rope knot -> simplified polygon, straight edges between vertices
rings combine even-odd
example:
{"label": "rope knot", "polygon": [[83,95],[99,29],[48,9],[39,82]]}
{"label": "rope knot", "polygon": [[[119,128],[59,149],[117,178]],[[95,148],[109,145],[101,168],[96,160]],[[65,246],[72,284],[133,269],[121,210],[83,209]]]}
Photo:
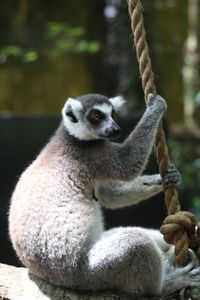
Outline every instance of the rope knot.
{"label": "rope knot", "polygon": [[173,215],[169,215],[164,221],[162,226],[161,226],[160,230],[164,237],[165,241],[171,244],[175,245],[176,265],[185,266],[188,262],[188,248],[198,250],[200,242],[200,233],[199,235],[200,230],[195,217],[192,213],[184,211],[180,211]]}

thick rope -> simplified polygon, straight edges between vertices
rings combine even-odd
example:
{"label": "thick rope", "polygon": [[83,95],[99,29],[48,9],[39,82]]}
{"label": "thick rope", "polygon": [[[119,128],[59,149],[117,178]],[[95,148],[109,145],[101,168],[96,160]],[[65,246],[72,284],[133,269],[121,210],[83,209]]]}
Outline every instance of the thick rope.
{"label": "thick rope", "polygon": [[[165,202],[167,209],[169,215],[164,222],[164,224],[161,228],[161,232],[162,232],[166,241],[175,245],[175,251],[176,259],[175,264],[178,266],[184,266],[188,263],[189,255],[188,248],[199,249],[198,251],[200,254],[200,242],[195,234],[195,227],[197,224],[194,216],[187,212],[180,212],[180,205],[178,199],[178,195],[174,185],[162,185],[165,193]],[[157,93],[154,80],[154,75],[152,68],[151,60],[149,54],[149,48],[146,39],[146,32],[144,26],[143,14],[142,12],[143,8],[140,0],[127,0],[128,4],[129,13],[131,20],[131,26],[134,38],[134,43],[135,45],[137,58],[139,63],[139,67],[145,99],[147,99],[147,94],[152,93],[155,97]],[[164,173],[171,165],[169,154],[163,129],[162,122],[160,122],[156,137],[155,144],[156,156],[161,176],[163,178]]]}

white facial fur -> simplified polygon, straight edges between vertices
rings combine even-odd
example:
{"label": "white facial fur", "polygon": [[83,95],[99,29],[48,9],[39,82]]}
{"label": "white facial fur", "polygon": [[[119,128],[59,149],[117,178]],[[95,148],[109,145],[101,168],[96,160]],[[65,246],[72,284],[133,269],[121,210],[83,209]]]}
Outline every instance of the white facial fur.
{"label": "white facial fur", "polygon": [[78,120],[80,117],[80,112],[81,112],[83,108],[81,103],[75,99],[71,98],[68,98],[62,110],[62,114],[64,119],[65,113],[66,111],[69,106],[70,106],[74,109],[72,109],[74,114],[77,118]]}
{"label": "white facial fur", "polygon": [[109,100],[113,106],[116,112],[119,112],[120,110],[126,102],[126,100],[121,96],[118,96],[114,97],[109,99]]}
{"label": "white facial fur", "polygon": [[[90,140],[98,138],[89,130],[89,129],[86,123],[87,122],[83,122],[81,115],[83,108],[82,104],[77,100],[72,98],[68,98],[62,110],[63,123],[69,132],[69,134],[81,140]],[[72,111],[78,121],[77,123],[71,122],[73,121],[69,118],[71,117],[66,116],[66,110],[71,106]]]}
{"label": "white facial fur", "polygon": [[106,104],[102,104],[96,105],[92,108],[97,109],[103,112],[105,115],[110,116],[111,116],[112,110],[112,106],[109,105],[105,103]]}

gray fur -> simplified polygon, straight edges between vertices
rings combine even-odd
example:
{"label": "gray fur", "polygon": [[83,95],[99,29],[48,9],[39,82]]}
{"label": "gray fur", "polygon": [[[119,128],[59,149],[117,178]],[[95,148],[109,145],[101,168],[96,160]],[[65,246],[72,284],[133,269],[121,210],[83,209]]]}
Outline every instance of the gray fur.
{"label": "gray fur", "polygon": [[101,199],[101,203],[108,208],[118,208],[128,206],[150,197],[162,191],[162,183],[160,175],[147,175],[139,176],[132,180],[127,182],[121,181],[109,181],[105,183],[99,182],[96,184],[95,193],[97,199]]}
{"label": "gray fur", "polygon": [[[37,157],[21,176],[12,197],[9,216],[9,233],[14,248],[22,263],[29,268],[30,272],[54,284],[76,289],[89,290],[100,290],[110,288],[116,288],[133,294],[138,293],[157,295],[163,291],[167,293],[188,285],[195,285],[200,278],[200,268],[195,269],[196,276],[191,283],[191,269],[176,269],[168,263],[167,254],[170,246],[164,242],[161,234],[157,231],[131,227],[123,228],[116,228],[105,232],[100,204],[114,208],[132,204],[157,193],[162,190],[160,175],[145,176],[141,175],[153,146],[158,124],[166,108],[166,102],[160,97],[153,99],[152,95],[148,96],[147,108],[139,123],[126,140],[121,144],[112,143],[108,139],[99,137],[94,129],[91,129],[84,116],[90,108],[97,104],[104,104],[111,105],[108,98],[100,95],[90,95],[69,101],[72,111],[76,116],[78,123],[65,114],[66,103],[63,109],[63,121],[55,134]],[[80,138],[79,132],[83,126],[86,137]],[[94,189],[99,201],[93,201]],[[178,273],[181,279],[177,278],[178,285],[174,279]],[[72,126],[79,126],[74,131]],[[70,134],[75,131],[75,135]]]}
{"label": "gray fur", "polygon": [[80,96],[75,99],[79,101],[83,104],[83,112],[85,112],[89,110],[89,109],[95,105],[102,104],[107,103],[105,104],[111,105],[108,98],[106,96],[98,94],[89,94],[81,96]]}

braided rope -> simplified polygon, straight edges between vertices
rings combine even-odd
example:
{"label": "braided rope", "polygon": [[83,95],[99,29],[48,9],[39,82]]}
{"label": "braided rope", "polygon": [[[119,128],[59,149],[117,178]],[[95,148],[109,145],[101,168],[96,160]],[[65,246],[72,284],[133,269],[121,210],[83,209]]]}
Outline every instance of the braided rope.
{"label": "braided rope", "polygon": [[[183,266],[187,264],[189,257],[188,247],[195,248],[200,254],[200,241],[196,238],[195,232],[196,220],[193,215],[187,212],[180,212],[180,205],[178,199],[178,195],[175,186],[163,185],[163,187],[165,194],[165,203],[168,211],[168,215],[175,215],[173,216],[168,216],[164,222],[164,224],[161,228],[161,231],[164,235],[165,240],[170,243],[175,244],[175,251],[176,259],[175,264],[178,266]],[[140,0],[127,0],[129,13],[131,20],[131,26],[134,38],[134,43],[135,45],[137,58],[139,63],[139,67],[145,99],[147,99],[147,94],[152,93],[156,97],[156,89],[154,81],[154,75],[152,68],[151,60],[149,54],[149,48],[146,39],[146,32],[144,26],[143,14],[142,12],[143,8]],[[157,133],[155,143],[156,156],[161,176],[163,178],[164,173],[171,165],[171,163],[164,133],[161,120]]]}

